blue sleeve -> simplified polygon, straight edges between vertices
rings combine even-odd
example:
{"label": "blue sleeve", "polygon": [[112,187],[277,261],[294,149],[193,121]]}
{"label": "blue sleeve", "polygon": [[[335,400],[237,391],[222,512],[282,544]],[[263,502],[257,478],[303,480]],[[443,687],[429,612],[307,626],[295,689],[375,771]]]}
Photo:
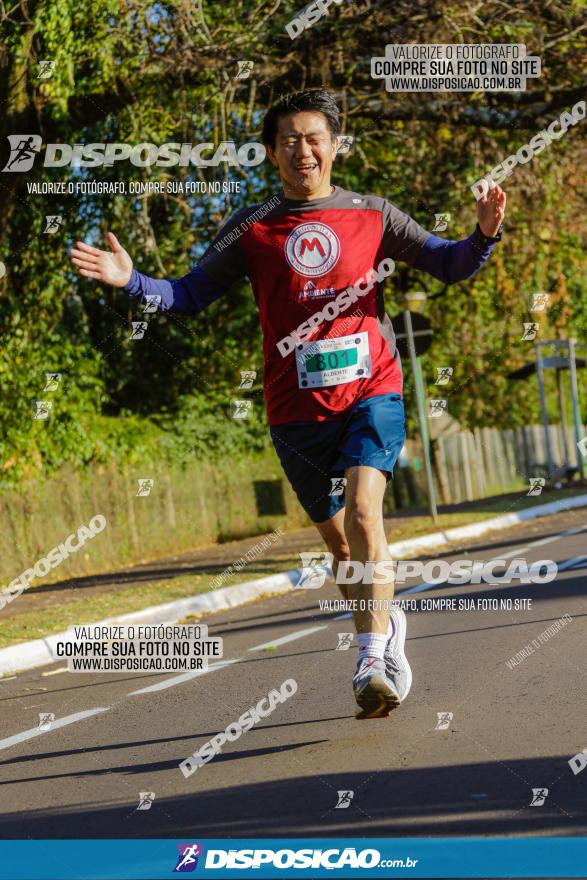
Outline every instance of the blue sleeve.
{"label": "blue sleeve", "polygon": [[494,241],[485,241],[476,229],[474,233],[467,238],[459,241],[447,240],[432,234],[425,241],[416,260],[413,264],[414,268],[424,271],[446,284],[452,284],[469,278],[477,272],[487,261],[498,239]]}
{"label": "blue sleeve", "polygon": [[213,281],[198,265],[194,270],[179,279],[156,279],[141,273],[134,269],[128,284],[123,289],[132,297],[140,298],[141,303],[146,297],[154,295],[160,297],[158,308],[162,311],[168,311],[186,315],[195,315],[214,301],[220,298],[225,291],[224,286]]}

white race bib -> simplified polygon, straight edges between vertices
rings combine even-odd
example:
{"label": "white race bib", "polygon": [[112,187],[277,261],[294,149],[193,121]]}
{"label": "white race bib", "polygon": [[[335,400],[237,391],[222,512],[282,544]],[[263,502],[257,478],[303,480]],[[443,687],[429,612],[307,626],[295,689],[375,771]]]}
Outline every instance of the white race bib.
{"label": "white race bib", "polygon": [[297,343],[295,350],[299,388],[318,388],[346,383],[371,376],[371,359],[369,349],[368,331],[347,336]]}

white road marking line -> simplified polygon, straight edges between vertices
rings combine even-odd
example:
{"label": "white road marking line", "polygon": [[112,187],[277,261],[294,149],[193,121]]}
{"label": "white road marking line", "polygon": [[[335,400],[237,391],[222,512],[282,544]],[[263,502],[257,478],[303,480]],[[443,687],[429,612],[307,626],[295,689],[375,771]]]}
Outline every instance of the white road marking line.
{"label": "white road marking line", "polygon": [[111,707],[99,707],[82,711],[56,720],[51,723],[49,728],[43,730],[38,727],[27,730],[4,739],[0,741],[0,749],[5,749],[17,744],[47,733],[76,722],[103,712],[109,711]]}
{"label": "white road marking line", "polygon": [[576,564],[579,568],[579,564],[587,561],[587,555],[581,555],[565,561],[558,566],[559,573],[560,572],[565,570],[572,569]]}
{"label": "white road marking line", "polygon": [[524,545],[526,546],[519,547],[514,550],[507,553],[502,554],[499,558],[505,558],[503,559],[511,558],[518,555],[523,553],[528,550],[532,546],[536,545]]}
{"label": "white road marking line", "polygon": [[587,528],[587,523],[585,525],[563,532],[553,536],[549,536],[532,542],[522,547],[496,557],[494,558],[502,558],[506,559],[514,557],[527,550],[534,547],[539,547],[557,540],[560,538],[570,536],[579,533]]}
{"label": "white road marking line", "polygon": [[561,534],[561,535],[568,536],[580,533],[581,532],[587,530],[587,522],[583,525],[575,528],[562,533]]}
{"label": "white road marking line", "polygon": [[334,622],[335,621],[346,619],[349,619],[353,617],[353,615],[352,611],[350,612],[346,612],[333,618]]}
{"label": "white road marking line", "polygon": [[[587,529],[587,524],[552,536],[535,540],[527,545],[496,557],[494,559],[506,559],[519,556],[519,554],[531,548],[545,545],[561,538],[571,536],[579,533]],[[398,595],[403,595],[417,593],[429,590],[435,587],[447,588],[460,585],[456,584],[450,584],[445,581],[440,584],[429,584],[425,583],[407,590],[398,591]],[[466,583],[459,586],[468,586]],[[559,565],[559,571],[563,569]],[[488,559],[488,564],[492,559]],[[473,586],[482,586],[480,585],[470,585]]]}
{"label": "white road marking line", "polygon": [[276,640],[252,647],[247,650],[250,652],[263,650],[272,647],[278,647],[311,634],[327,628],[327,625],[322,625],[318,626],[296,631]]}
{"label": "white road marking line", "polygon": [[[127,696],[139,695],[147,693],[157,692],[185,682],[195,678],[240,662],[242,658],[222,661],[210,664],[206,670],[198,670],[193,672],[189,672],[167,679],[156,684],[129,693]],[[265,649],[269,647],[277,647],[328,627],[324,625],[297,631],[274,641],[252,647],[247,651],[257,651]]]}
{"label": "white road marking line", "polygon": [[192,679],[229,666],[240,662],[241,658],[225,660],[210,664],[207,669],[199,670],[182,674],[159,682],[155,684],[129,693],[127,696],[138,695],[160,691]]}

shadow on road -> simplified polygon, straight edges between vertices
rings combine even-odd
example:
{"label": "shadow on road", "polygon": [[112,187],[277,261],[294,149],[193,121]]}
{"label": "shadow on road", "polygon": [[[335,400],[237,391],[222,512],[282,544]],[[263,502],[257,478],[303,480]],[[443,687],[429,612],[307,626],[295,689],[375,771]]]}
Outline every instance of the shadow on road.
{"label": "shadow on road", "polygon": [[[127,797],[123,804],[85,806],[73,804],[69,810],[47,810],[5,815],[0,819],[0,838],[120,838],[171,837],[197,840],[206,837],[263,837],[388,836],[583,835],[587,830],[587,803],[582,791],[586,782],[571,772],[566,755],[510,760],[507,767],[500,761],[411,769],[399,768],[370,774],[344,769],[339,773],[300,777],[214,789],[214,763],[178,785],[186,792],[170,798],[157,789],[152,773],[174,766],[186,755],[180,749],[174,758],[160,763],[87,770],[88,775],[115,773],[149,773],[149,785],[157,794],[151,810],[137,812],[138,792],[147,785],[143,780],[136,779],[137,799],[134,804],[128,799],[128,784],[118,795]],[[267,754],[272,749],[249,749],[221,757],[235,761]],[[550,789],[543,807],[530,807],[533,787]],[[355,795],[348,809],[337,809],[338,791],[353,791]],[[282,749],[285,773],[290,765],[286,749]],[[311,744],[303,741],[292,748]]]}

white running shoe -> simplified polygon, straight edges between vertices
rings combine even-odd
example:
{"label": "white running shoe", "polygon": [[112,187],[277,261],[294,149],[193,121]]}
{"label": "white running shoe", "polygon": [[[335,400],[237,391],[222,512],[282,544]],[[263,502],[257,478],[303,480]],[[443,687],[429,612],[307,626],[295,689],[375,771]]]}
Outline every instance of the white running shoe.
{"label": "white running shoe", "polygon": [[387,642],[384,654],[385,667],[387,677],[391,682],[402,703],[411,689],[412,681],[412,672],[404,651],[407,628],[406,615],[399,605],[393,604],[390,614],[394,624],[394,634]]}
{"label": "white running shoe", "polygon": [[392,681],[387,674],[385,661],[379,658],[365,656],[358,664],[353,680],[354,695],[360,710],[355,717],[360,720],[383,717],[387,717],[393,709],[400,705],[400,698]]}

